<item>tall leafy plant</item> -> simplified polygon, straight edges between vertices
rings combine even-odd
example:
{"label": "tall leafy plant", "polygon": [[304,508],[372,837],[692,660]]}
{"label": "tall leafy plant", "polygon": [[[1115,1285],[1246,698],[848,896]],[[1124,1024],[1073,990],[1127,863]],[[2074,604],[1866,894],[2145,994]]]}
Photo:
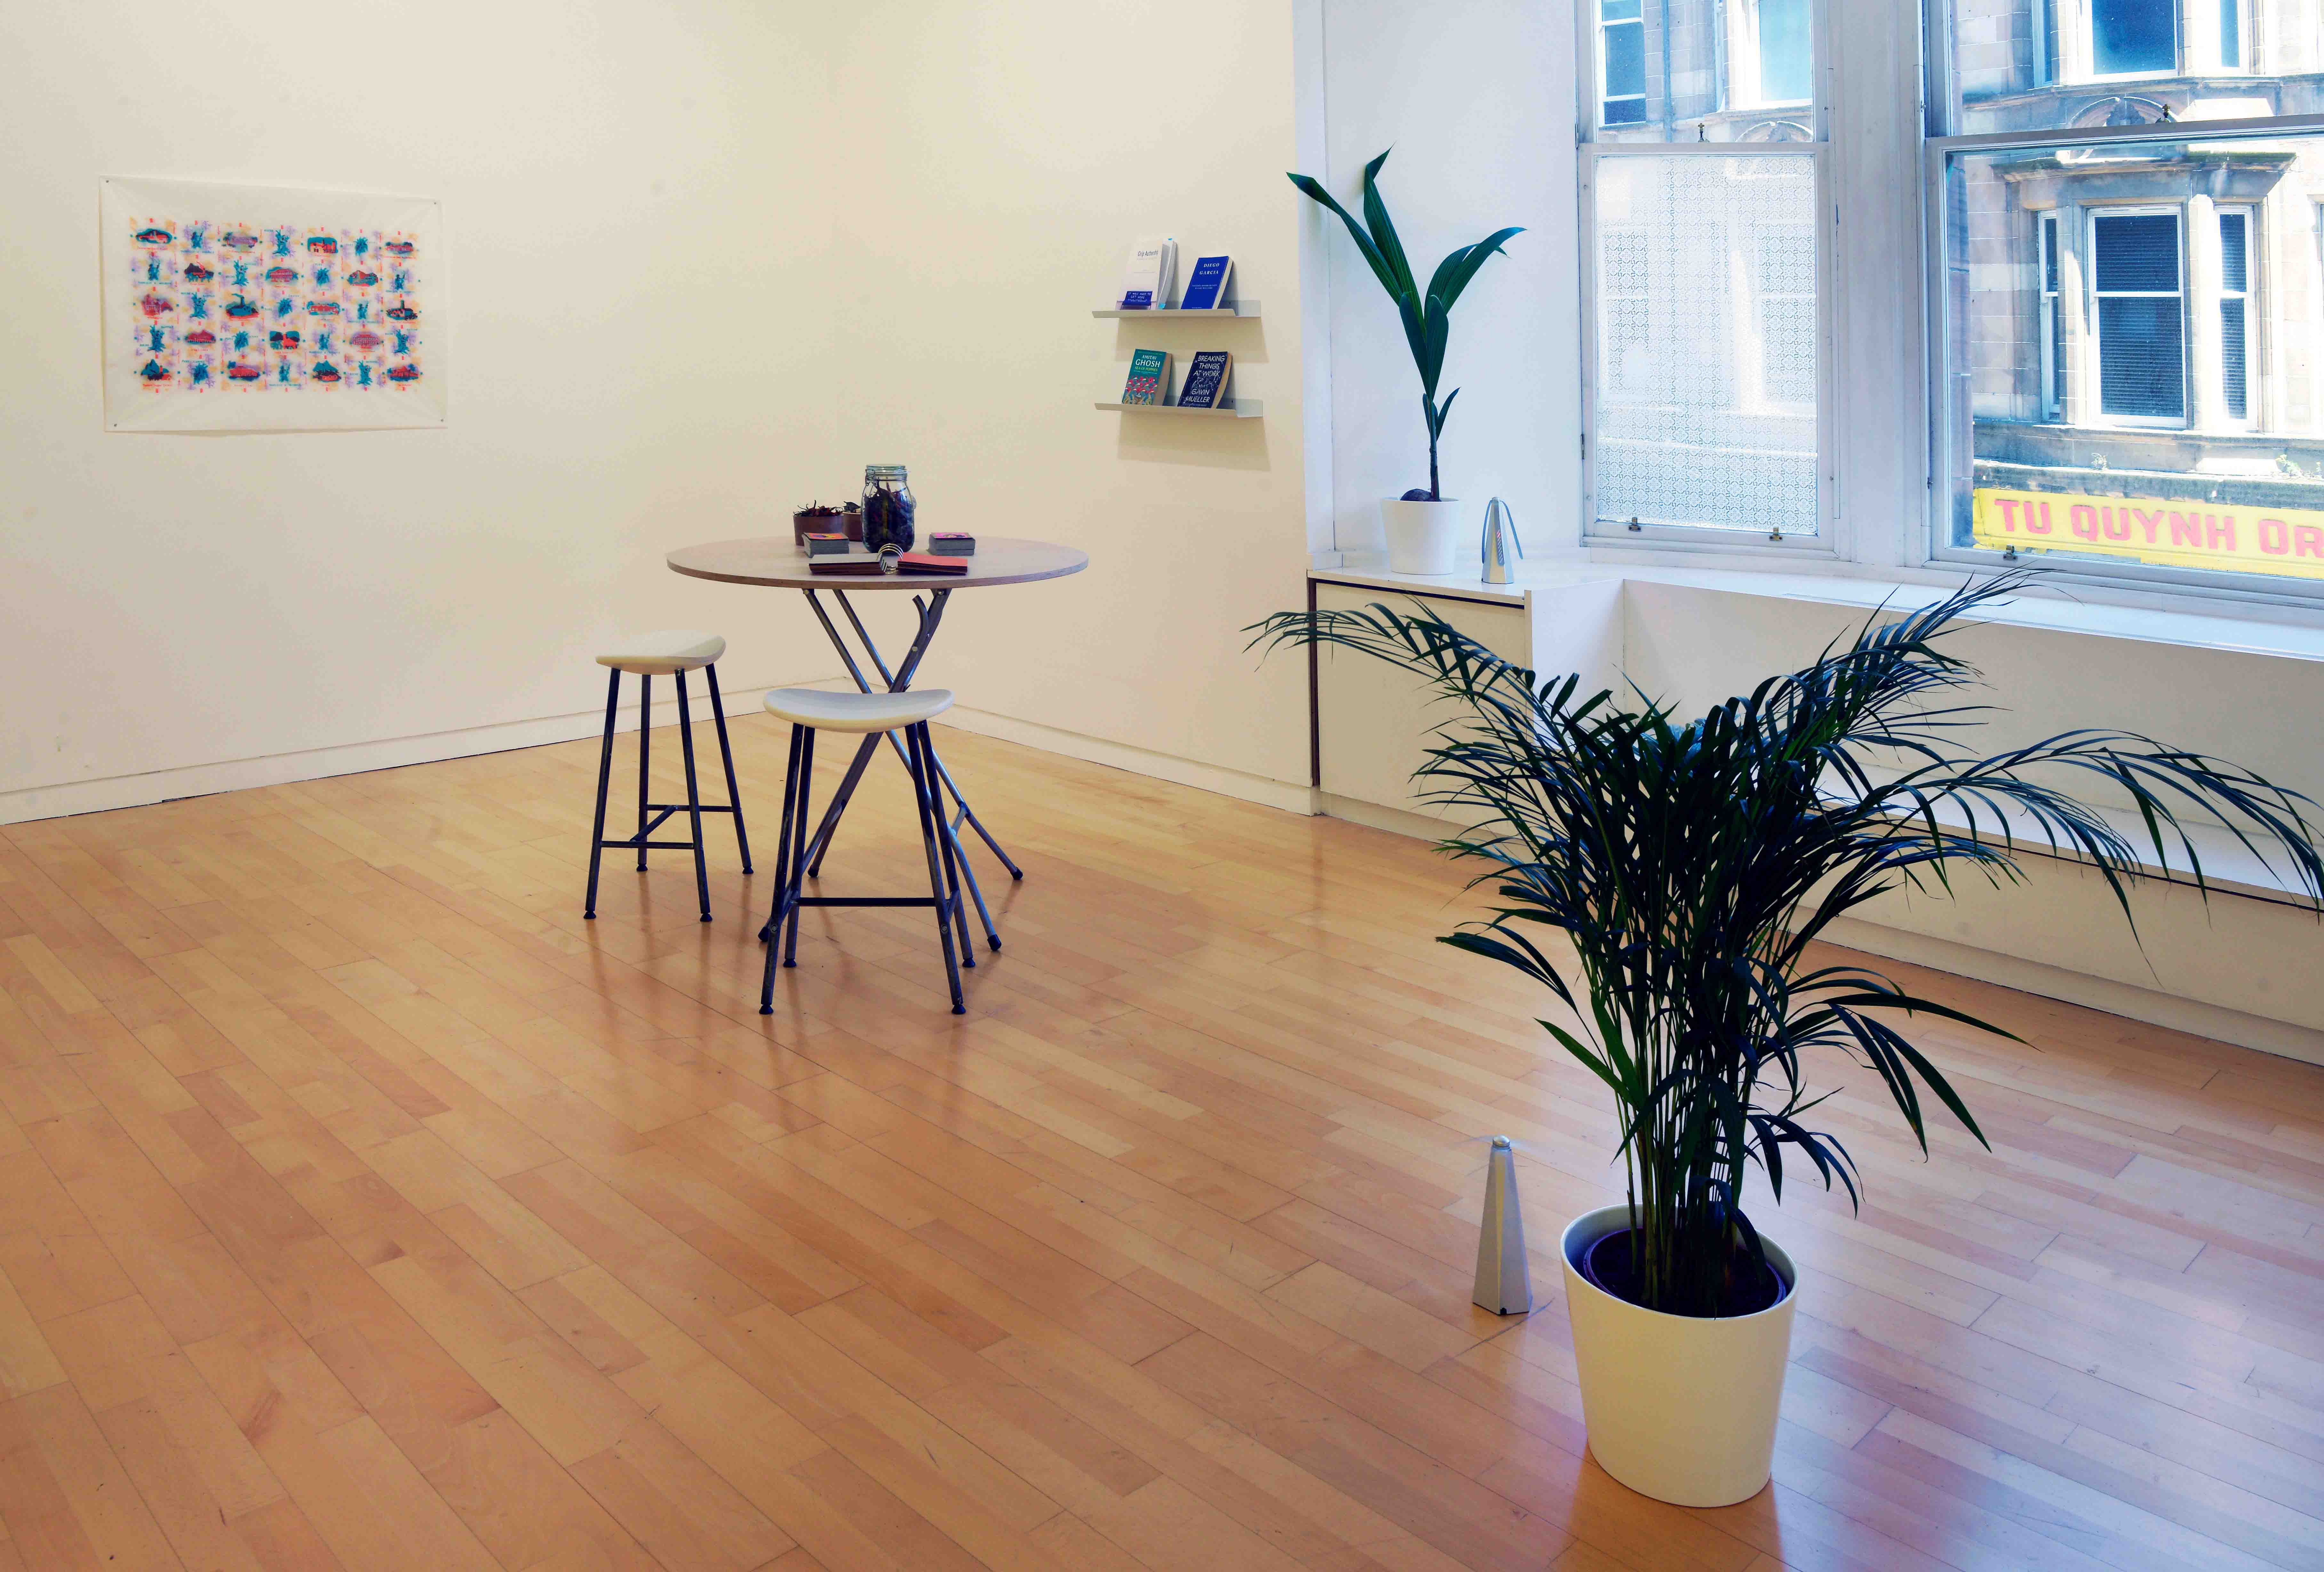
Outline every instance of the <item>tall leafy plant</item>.
{"label": "tall leafy plant", "polygon": [[1435,397],[1449,339],[1449,312],[1482,264],[1522,228],[1506,227],[1480,242],[1453,250],[1437,265],[1425,291],[1419,287],[1376,183],[1378,174],[1390,154],[1385,151],[1364,166],[1361,199],[1365,219],[1361,226],[1315,179],[1294,172],[1287,176],[1301,191],[1338,216],[1379,282],[1396,306],[1422,384],[1424,418],[1428,439],[1429,480],[1426,500],[1441,500],[1437,448],[1444,422],[1460,389],[1456,388],[1439,402]]}
{"label": "tall leafy plant", "polygon": [[[1924,1104],[1932,1098],[1984,1141],[1962,1097],[1902,1030],[1918,1018],[2012,1035],[1856,965],[1812,966],[1808,948],[1840,918],[1903,884],[1948,893],[1956,871],[2016,881],[2019,856],[2037,844],[2077,856],[2100,874],[2130,920],[2127,883],[2141,875],[2141,846],[2204,877],[2190,824],[2224,825],[2248,851],[2286,864],[2312,903],[2324,903],[2313,801],[2230,763],[2126,733],[2083,728],[1983,756],[1961,744],[1990,709],[1952,701],[1978,678],[1937,641],[2015,582],[1997,578],[1891,622],[1876,615],[1849,643],[1693,718],[1512,666],[1435,617],[1388,609],[1277,615],[1255,626],[1255,643],[1336,645],[1413,671],[1466,715],[1440,727],[1416,778],[1432,801],[1471,816],[1477,828],[1441,844],[1500,898],[1491,917],[1440,941],[1517,968],[1576,1012],[1579,1028],[1542,1022],[1556,1041],[1613,1092],[1629,1188],[1632,1297],[1651,1308],[1697,1317],[1735,1313],[1765,1281],[1765,1255],[1742,1206],[1747,1173],[1757,1165],[1779,1202],[1789,1160],[1858,1199],[1856,1166],[1838,1138],[1804,1122],[1827,1096],[1807,1085],[1807,1056],[1839,1049],[1877,1075],[1925,1154]],[[2138,817],[2131,833],[2064,789],[2078,776],[2125,795]]]}

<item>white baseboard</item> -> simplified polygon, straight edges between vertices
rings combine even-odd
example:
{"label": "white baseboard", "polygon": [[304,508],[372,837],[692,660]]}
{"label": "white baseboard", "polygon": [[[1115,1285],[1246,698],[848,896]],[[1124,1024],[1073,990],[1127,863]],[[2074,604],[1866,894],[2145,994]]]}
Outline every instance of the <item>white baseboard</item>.
{"label": "white baseboard", "polygon": [[[596,706],[585,711],[432,733],[0,792],[0,825],[145,805],[199,795],[307,781],[576,740],[602,734],[604,709]],[[730,718],[758,713],[768,686],[724,691]],[[615,729],[626,732],[637,729],[638,707],[633,698],[621,707]],[[676,725],[676,707],[666,695],[656,703],[657,726]],[[702,703],[702,718],[708,718],[708,703]]]}
{"label": "white baseboard", "polygon": [[1065,756],[1308,816],[1316,812],[1310,788],[1001,715],[955,705],[937,723]]}
{"label": "white baseboard", "polygon": [[[595,707],[584,711],[478,726],[0,792],[0,825],[145,805],[188,797],[300,781],[576,740],[600,735],[604,711]],[[988,712],[955,707],[943,723],[1046,751],[1308,816],[1314,811],[1308,788]],[[845,678],[835,676],[725,690],[729,717],[759,713],[763,694],[774,686],[853,687]],[[616,730],[635,731],[638,707],[633,699],[621,707]],[[657,726],[675,725],[675,708],[666,697],[656,705]]]}
{"label": "white baseboard", "polygon": [[2310,1063],[2324,1065],[2324,1032],[2303,1026],[1929,936],[1854,919],[1840,919],[1825,931],[1831,942],[1854,949]]}

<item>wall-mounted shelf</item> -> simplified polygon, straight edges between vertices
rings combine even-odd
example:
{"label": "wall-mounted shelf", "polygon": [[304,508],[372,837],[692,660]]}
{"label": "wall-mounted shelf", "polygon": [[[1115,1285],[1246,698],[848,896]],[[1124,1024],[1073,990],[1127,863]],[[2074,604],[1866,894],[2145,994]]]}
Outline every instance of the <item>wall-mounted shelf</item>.
{"label": "wall-mounted shelf", "polygon": [[1093,406],[1099,410],[1146,414],[1216,419],[1261,419],[1263,407],[1260,400],[1239,400],[1234,407],[1223,409],[1186,408],[1176,405],[1129,404],[1100,402]]}
{"label": "wall-mounted shelf", "polygon": [[1099,309],[1092,311],[1092,317],[1101,319],[1135,319],[1144,320],[1206,320],[1224,319],[1257,319],[1260,315],[1259,303],[1255,300],[1220,308],[1191,310],[1176,309],[1147,310]]}

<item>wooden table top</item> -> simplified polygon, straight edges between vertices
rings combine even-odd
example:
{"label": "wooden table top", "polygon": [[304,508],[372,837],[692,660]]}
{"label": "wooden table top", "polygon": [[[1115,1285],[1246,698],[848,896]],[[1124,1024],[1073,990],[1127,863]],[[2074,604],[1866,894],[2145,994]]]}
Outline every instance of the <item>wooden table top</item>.
{"label": "wooden table top", "polygon": [[946,576],[903,573],[861,576],[815,575],[806,554],[789,536],[733,540],[687,546],[667,554],[667,566],[678,574],[724,582],[788,588],[833,588],[847,590],[925,590],[1028,583],[1071,575],[1088,566],[1087,553],[1067,546],[1025,539],[980,535],[964,575]]}

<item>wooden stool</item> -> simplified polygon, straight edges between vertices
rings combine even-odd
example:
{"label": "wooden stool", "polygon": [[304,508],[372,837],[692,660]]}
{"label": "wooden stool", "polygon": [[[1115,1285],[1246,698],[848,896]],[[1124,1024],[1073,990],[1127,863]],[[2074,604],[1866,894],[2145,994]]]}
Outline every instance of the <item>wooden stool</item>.
{"label": "wooden stool", "polygon": [[[864,693],[793,689],[770,691],[764,700],[767,711],[792,724],[792,737],[779,844],[777,886],[769,920],[760,937],[768,946],[760,1013],[771,1013],[776,966],[795,966],[799,911],[806,906],[931,907],[935,911],[954,1015],[965,1013],[959,966],[975,965],[960,895],[960,877],[949,837],[941,832],[943,806],[935,797],[937,768],[928,734],[927,719],[951,707],[954,694],[941,689]],[[816,735],[818,729],[856,734],[903,731],[905,757],[914,791],[931,887],[930,897],[806,897],[800,892],[807,861],[808,808]],[[956,925],[959,945],[957,957],[953,941]]]}
{"label": "wooden stool", "polygon": [[[701,823],[703,814],[732,814],[744,874],[753,872],[715,662],[726,649],[723,636],[690,631],[667,631],[641,635],[595,657],[599,664],[611,668],[585,918],[594,919],[603,849],[636,847],[638,872],[646,872],[648,849],[689,849],[693,852],[702,922],[712,921]],[[639,676],[641,697],[638,831],[633,837],[608,841],[604,833],[619,690],[624,670]],[[675,804],[651,804],[649,781],[651,679],[663,673],[676,680],[687,800]],[[685,672],[698,668],[704,672],[714,713],[729,795],[725,805],[704,805],[699,801]],[[651,842],[649,836],[674,813],[688,813],[692,835],[688,842]]]}

